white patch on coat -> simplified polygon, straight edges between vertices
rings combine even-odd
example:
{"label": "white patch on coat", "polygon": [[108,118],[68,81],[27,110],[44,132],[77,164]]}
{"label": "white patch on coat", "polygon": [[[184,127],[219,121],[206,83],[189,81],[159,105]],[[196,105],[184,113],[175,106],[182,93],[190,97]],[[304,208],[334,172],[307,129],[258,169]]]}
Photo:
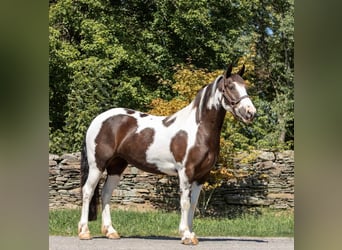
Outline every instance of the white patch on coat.
{"label": "white patch on coat", "polygon": [[210,111],[212,108],[217,109],[218,109],[220,105],[220,101],[222,97],[222,92],[217,88],[217,84],[219,80],[220,80],[222,76],[218,76],[220,77],[217,77],[213,85],[212,86],[212,93],[207,103],[207,107]]}
{"label": "white patch on coat", "polygon": [[199,119],[201,120],[202,109],[203,105],[204,97],[207,90],[208,86],[205,86],[202,91],[199,104],[198,106],[199,112],[198,110],[199,114]]}
{"label": "white patch on coat", "polygon": [[247,93],[247,92],[244,86],[240,86],[242,85],[234,81],[232,83],[234,84],[236,89],[239,94],[240,97],[248,94]]}
{"label": "white patch on coat", "polygon": [[173,154],[170,149],[172,139],[181,129],[187,133],[187,151],[184,158],[185,161],[189,149],[195,142],[197,131],[197,126],[195,117],[196,115],[196,110],[192,108],[192,104],[187,106],[170,117],[170,120],[175,119],[173,123],[168,126],[163,125],[163,120],[167,117],[150,115],[140,118],[138,114],[131,114],[137,119],[138,125],[138,129],[136,133],[138,133],[146,128],[152,128],[154,131],[154,140],[148,148],[146,152],[146,160],[148,163],[156,165],[159,171],[169,175],[177,175],[178,170],[184,167],[184,162],[176,162]]}

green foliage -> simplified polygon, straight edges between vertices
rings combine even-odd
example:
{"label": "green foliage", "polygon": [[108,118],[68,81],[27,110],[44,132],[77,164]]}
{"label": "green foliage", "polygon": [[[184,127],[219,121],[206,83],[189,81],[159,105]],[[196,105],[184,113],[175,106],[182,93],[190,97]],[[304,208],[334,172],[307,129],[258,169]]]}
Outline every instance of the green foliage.
{"label": "green foliage", "polygon": [[262,100],[262,104],[261,114],[263,111],[265,116],[270,116],[269,121],[273,127],[268,129],[268,133],[262,143],[265,147],[271,146],[276,148],[293,147],[294,134],[293,133],[294,117],[293,113],[294,109],[294,31],[294,0],[281,1],[262,1],[263,7],[258,10],[259,14],[251,19],[251,25],[254,26],[257,33],[256,48],[257,56],[253,59],[256,66],[254,75],[256,88],[258,95]]}
{"label": "green foliage", "polygon": [[[293,98],[293,51],[294,45],[293,26],[294,0],[213,1],[167,0],[140,1],[58,0],[49,2],[49,44],[50,50],[49,65],[50,137],[49,146],[52,153],[80,150],[86,129],[93,118],[106,109],[119,106],[147,111],[152,108],[152,112],[160,114],[167,110],[171,113],[186,105],[202,85],[208,83],[231,62],[245,63],[247,70],[245,76],[250,87],[249,91],[257,108],[258,116],[252,125],[247,126],[235,121],[228,115],[223,128],[223,152],[232,153],[236,150],[248,150],[253,147],[258,148],[293,148],[293,111],[294,107]],[[228,159],[225,155],[221,154],[221,159]],[[188,80],[197,77],[195,82]]]}
{"label": "green foliage", "polygon": [[150,113],[156,115],[161,115],[165,116],[170,115],[183,108],[191,102],[195,97],[198,91],[205,85],[213,81],[218,75],[222,74],[223,71],[208,72],[207,70],[201,69],[197,69],[192,65],[177,65],[175,68],[176,71],[173,77],[174,82],[172,86],[173,90],[176,94],[174,98],[170,100],[164,100],[159,98],[153,99],[150,105],[151,107]]}

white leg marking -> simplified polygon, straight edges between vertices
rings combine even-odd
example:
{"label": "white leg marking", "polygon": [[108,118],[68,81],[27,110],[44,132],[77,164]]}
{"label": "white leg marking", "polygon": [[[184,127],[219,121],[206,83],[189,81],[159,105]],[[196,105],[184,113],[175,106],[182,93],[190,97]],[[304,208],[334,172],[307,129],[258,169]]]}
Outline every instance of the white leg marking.
{"label": "white leg marking", "polygon": [[120,181],[120,176],[118,175],[108,175],[107,179],[104,185],[102,192],[102,210],[103,208],[102,215],[102,233],[104,234],[109,238],[119,238],[117,231],[113,228],[110,213],[110,200],[112,196],[113,191],[118,185]]}
{"label": "white leg marking", "polygon": [[179,230],[182,235],[185,231],[189,231],[188,218],[189,211],[190,207],[190,187],[191,187],[187,177],[185,173],[185,168],[184,168],[179,171],[179,179],[181,195],[180,203],[181,207],[181,219],[180,223]]}
{"label": "white leg marking", "polygon": [[89,165],[89,174],[86,182],[82,189],[83,196],[82,211],[81,218],[78,226],[79,238],[82,239],[89,239],[91,238],[90,233],[88,227],[88,223],[89,205],[92,197],[94,193],[95,189],[102,174],[96,167],[96,166],[91,168]]}
{"label": "white leg marking", "polygon": [[[190,201],[190,196],[191,186],[185,173],[185,168],[184,168],[179,171],[179,177],[181,193],[181,198],[180,202],[181,206],[181,219],[179,227],[179,230],[182,237],[182,243],[185,244],[194,244],[194,245],[198,244],[198,241],[196,237],[194,232],[191,232],[191,227],[192,225],[188,222],[191,222],[192,224],[193,214],[191,211],[192,205]],[[195,187],[195,191],[193,195],[191,193],[191,197],[193,197],[195,201],[193,205],[196,206],[196,205],[199,192]]]}
{"label": "white leg marking", "polygon": [[192,183],[191,194],[191,203],[190,207],[188,220],[189,220],[188,224],[189,224],[190,231],[192,232],[193,222],[194,215],[197,204],[201,189],[202,189],[202,185],[198,185],[197,182],[193,182],[195,183]]}

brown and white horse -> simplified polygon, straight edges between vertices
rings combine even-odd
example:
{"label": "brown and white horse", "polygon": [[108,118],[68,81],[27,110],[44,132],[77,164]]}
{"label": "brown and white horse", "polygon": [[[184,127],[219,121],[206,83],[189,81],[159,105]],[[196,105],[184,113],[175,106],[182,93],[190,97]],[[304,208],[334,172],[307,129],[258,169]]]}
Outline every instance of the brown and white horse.
{"label": "brown and white horse", "polygon": [[113,227],[110,214],[110,201],[114,188],[118,186],[120,177],[127,165],[131,164],[142,170],[158,174],[178,175],[181,194],[180,202],[181,208],[181,218],[179,229],[183,244],[199,244],[192,227],[194,214],[201,188],[208,176],[217,159],[219,152],[219,143],[220,133],[226,111],[230,111],[238,119],[248,124],[253,120],[256,110],[246,91],[245,84],[242,78],[245,68],[241,68],[237,74],[231,74],[232,66],[231,64],[223,75],[219,76],[214,82],[204,87],[197,93],[196,97],[189,105],[169,117],[155,116],[124,108],[114,108],[100,114],[92,121],[87,131],[81,159],[81,180],[83,200],[82,213],[78,227],[79,239],[90,239],[91,237],[88,227],[88,220],[95,220],[98,200],[98,184],[103,172],[107,169],[107,178],[102,191],[102,233],[112,240],[120,237]]}

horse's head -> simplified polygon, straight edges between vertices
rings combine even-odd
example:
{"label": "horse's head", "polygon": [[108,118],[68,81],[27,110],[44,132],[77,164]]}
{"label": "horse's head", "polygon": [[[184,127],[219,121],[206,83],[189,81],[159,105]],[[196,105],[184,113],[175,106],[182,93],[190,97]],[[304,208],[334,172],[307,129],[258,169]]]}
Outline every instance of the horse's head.
{"label": "horse's head", "polygon": [[232,65],[229,65],[223,76],[221,80],[220,89],[222,94],[221,101],[222,106],[228,111],[232,112],[235,117],[236,118],[241,120],[245,123],[251,123],[256,113],[256,109],[253,104],[247,93],[246,89],[246,85],[242,77],[245,69],[244,64],[237,74],[231,74],[232,69]]}

